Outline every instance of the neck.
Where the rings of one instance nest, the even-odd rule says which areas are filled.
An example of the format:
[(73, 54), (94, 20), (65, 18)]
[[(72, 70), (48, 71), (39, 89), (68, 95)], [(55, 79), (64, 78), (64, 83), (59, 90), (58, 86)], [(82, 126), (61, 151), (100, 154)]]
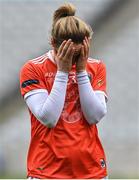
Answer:
[(54, 52), (52, 49), (51, 53), (52, 59), (55, 64), (57, 64), (55, 59)]

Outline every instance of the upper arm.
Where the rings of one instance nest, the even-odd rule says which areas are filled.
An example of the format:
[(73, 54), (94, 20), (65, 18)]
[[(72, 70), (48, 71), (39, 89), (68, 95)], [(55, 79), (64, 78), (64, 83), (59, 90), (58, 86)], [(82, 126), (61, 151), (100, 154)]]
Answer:
[(30, 92), (37, 89), (44, 90), (46, 90), (45, 82), (41, 79), (43, 79), (39, 73), (38, 73), (36, 68), (34, 68), (32, 64), (28, 63), (26, 63), (22, 68), (20, 72), (20, 87), (21, 93), (23, 97)]

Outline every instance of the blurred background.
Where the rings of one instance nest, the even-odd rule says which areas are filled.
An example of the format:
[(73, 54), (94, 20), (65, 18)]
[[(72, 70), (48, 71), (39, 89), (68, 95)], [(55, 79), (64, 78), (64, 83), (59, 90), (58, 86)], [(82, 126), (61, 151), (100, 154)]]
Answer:
[(139, 101), (137, 92), (139, 83), (138, 82), (139, 70), (138, 72), (139, 44), (139, 0), (70, 0), (68, 1), (58, 0), (0, 0), (0, 178), (26, 178), (26, 158), (30, 137), (30, 122), (27, 108), (20, 94), (19, 87), (19, 72), (21, 67), (27, 60), (41, 55), (51, 48), (49, 43), (53, 12), (58, 7), (65, 2), (72, 2), (77, 8), (77, 15), (91, 25), (94, 31), (90, 55), (97, 59), (102, 59), (106, 65), (107, 69), (107, 89), (109, 98), (108, 105), (108, 112), (105, 118), (100, 122), (98, 126), (101, 139), (106, 152), (108, 166), (109, 178), (139, 178), (139, 116), (138, 109)]

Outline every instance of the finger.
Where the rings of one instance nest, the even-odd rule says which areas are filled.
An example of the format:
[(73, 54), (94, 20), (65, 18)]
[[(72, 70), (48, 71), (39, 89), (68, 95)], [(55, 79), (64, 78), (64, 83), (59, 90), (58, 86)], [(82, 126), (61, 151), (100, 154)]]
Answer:
[(88, 50), (86, 40), (83, 40), (84, 50), (84, 56), (86, 57), (88, 53)]
[(87, 46), (87, 47), (89, 51), (90, 42), (89, 38), (85, 37), (85, 39)]
[(58, 50), (58, 55), (60, 55), (64, 46), (65, 46), (66, 42), (66, 40), (64, 40), (60, 46)]
[(74, 50), (73, 43), (73, 42), (71, 42), (65, 54), (65, 57), (69, 57), (71, 55), (73, 48)]
[(65, 56), (66, 53), (68, 49), (70, 44), (71, 44), (72, 40), (70, 38), (65, 44), (61, 52), (61, 55), (64, 56)]
[(81, 57), (84, 57), (85, 55), (85, 50), (84, 45), (82, 45), (81, 50)]
[(85, 39), (87, 46), (88, 52), (89, 54), (90, 42), (89, 38), (85, 37)]
[(73, 46), (70, 52), (70, 59), (72, 60), (75, 52), (75, 48)]
[(88, 57), (89, 53), (90, 45), (89, 38), (85, 37), (85, 39), (87, 47), (87, 52), (86, 57)]

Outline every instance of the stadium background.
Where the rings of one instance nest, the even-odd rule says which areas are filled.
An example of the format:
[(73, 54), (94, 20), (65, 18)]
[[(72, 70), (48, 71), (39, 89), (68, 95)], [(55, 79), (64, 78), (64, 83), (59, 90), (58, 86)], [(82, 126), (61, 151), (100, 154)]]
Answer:
[[(91, 56), (95, 58), (103, 59), (107, 68), (108, 94), (109, 98), (108, 105), (108, 112), (106, 117), (98, 124), (100, 134), (107, 156), (109, 175), (110, 178), (139, 178), (139, 136), (138, 91), (138, 79), (139, 73), (138, 68), (139, 48), (139, 0), (70, 0), (67, 2), (73, 2), (77, 9), (77, 15), (90, 24), (94, 31), (91, 49)], [(0, 0), (0, 178), (21, 178), (25, 177), (26, 167), (26, 157), (30, 134), (30, 128), (29, 115), (26, 107), (19, 93), (19, 72), (21, 67), (27, 60), (38, 56), (50, 49), (49, 39), (52, 20), (53, 11), (66, 1), (60, 0)]]

